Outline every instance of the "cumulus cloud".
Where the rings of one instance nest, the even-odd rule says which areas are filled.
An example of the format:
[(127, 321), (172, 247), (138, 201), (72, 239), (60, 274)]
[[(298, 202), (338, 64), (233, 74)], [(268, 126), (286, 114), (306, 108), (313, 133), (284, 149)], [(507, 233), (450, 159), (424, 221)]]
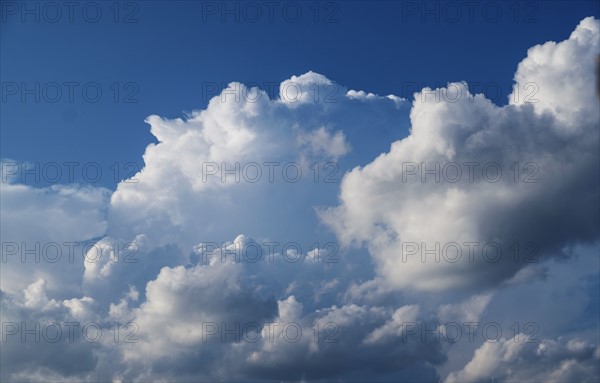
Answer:
[(31, 240), (26, 235), (33, 232), (37, 234), (37, 240), (42, 241), (54, 240), (75, 241), (99, 237), (105, 234), (107, 227), (105, 216), (110, 190), (88, 186), (66, 185), (55, 185), (45, 188), (36, 188), (21, 184), (1, 183), (2, 219), (2, 236), (16, 241)]
[[(535, 254), (535, 262), (551, 257), (564, 257), (574, 243), (594, 243), (600, 226), (599, 219), (598, 182), (591, 176), (599, 172), (598, 132), (599, 108), (592, 88), (594, 59), (600, 49), (598, 20), (586, 17), (566, 41), (533, 47), (518, 67), (515, 78), (520, 84), (533, 84), (539, 91), (537, 102), (524, 102), (522, 97), (513, 92), (510, 105), (498, 107), (481, 95), (471, 95), (465, 83), (450, 83), (446, 89), (426, 89), (416, 94), (411, 113), (411, 132), (409, 136), (393, 143), (391, 149), (368, 164), (354, 169), (344, 177), (339, 197), (340, 206), (321, 211), (321, 216), (345, 245), (366, 245), (385, 283), (392, 287), (430, 291), (458, 288), (490, 287), (510, 278), (527, 265), (524, 253)], [(447, 96), (436, 99), (430, 92), (441, 92)]]
[(488, 293), (489, 294), (474, 295), (467, 300), (458, 304), (445, 304), (440, 306), (438, 310), (438, 318), (445, 323), (454, 322), (476, 322), (480, 320), (481, 315), (492, 299), (492, 294)]
[[(98, 351), (112, 349), (115, 343), (111, 344), (110, 324), (98, 318), (98, 308), (94, 306), (94, 300), (89, 297), (75, 298), (61, 301), (53, 298), (49, 298), (45, 280), (39, 279), (28, 286), (21, 294), (9, 295), (0, 291), (0, 320), (2, 324), (2, 348), (1, 359), (3, 380), (38, 381), (46, 381), (50, 377), (62, 381), (84, 381), (93, 379), (99, 361)], [(104, 333), (103, 339), (96, 339), (99, 330)], [(90, 331), (84, 333), (82, 329), (92, 327)]]
[(482, 382), (487, 381), (506, 382), (595, 382), (600, 372), (600, 354), (597, 347), (579, 339), (560, 339), (556, 340), (546, 339), (540, 342), (529, 342), (526, 334), (519, 334), (511, 339), (503, 339), (493, 343), (489, 342), (477, 349), (472, 359), (462, 370), (449, 374), (444, 382)]
[[(234, 233), (247, 233), (281, 239), (291, 232), (298, 232), (298, 226), (313, 227), (319, 223), (311, 207), (326, 204), (334, 200), (339, 181), (345, 171), (369, 156), (379, 153), (389, 145), (386, 137), (398, 138), (404, 135), (401, 123), (408, 114), (394, 100), (378, 96), (365, 103), (346, 95), (346, 89), (319, 74), (310, 72), (281, 82), (279, 98), (270, 99), (264, 91), (257, 88), (248, 89), (243, 84), (232, 83), (209, 102), (207, 109), (193, 112), (185, 119), (168, 119), (152, 115), (146, 119), (159, 143), (148, 146), (144, 155), (145, 167), (128, 182), (120, 183), (112, 196), (109, 214), (109, 234), (118, 238), (131, 238), (144, 233), (159, 244), (179, 243), (186, 252), (200, 240), (225, 241)], [(350, 142), (367, 130), (373, 131), (374, 137), (361, 139), (360, 153), (352, 152)], [(289, 200), (302, 200), (303, 203), (289, 204)], [(162, 230), (166, 226), (174, 229), (166, 233)], [(280, 223), (276, 228), (270, 223), (276, 221)], [(289, 95), (293, 90), (297, 96)]]
[(47, 281), (40, 279), (30, 285), (23, 291), (24, 295), (24, 306), (30, 308), (35, 308), (44, 310), (54, 308), (58, 306), (57, 302), (54, 300), (49, 300), (46, 294), (45, 287)]
[(426, 381), (438, 377), (430, 363), (440, 363), (444, 360), (441, 345), (435, 342), (423, 342), (414, 338), (403, 342), (383, 341), (378, 334), (391, 326), (399, 326), (401, 320), (417, 320), (418, 308), (412, 306), (400, 309), (395, 313), (386, 308), (351, 305), (340, 307), (334, 306), (312, 312), (306, 311), (303, 304), (291, 295), (276, 301), (261, 289), (259, 275), (250, 272), (241, 264), (230, 260), (224, 263), (216, 260), (208, 264), (189, 267), (164, 268), (156, 279), (147, 283), (146, 300), (137, 308), (124, 312), (122, 320), (130, 320), (138, 324), (140, 342), (126, 347), (123, 354), (126, 364), (135, 367), (127, 378), (140, 379), (149, 376), (167, 378), (177, 372), (179, 380), (188, 375), (207, 379), (320, 379), (336, 377), (346, 380), (356, 380), (368, 376), (400, 378)]
[(299, 135), (298, 140), (301, 145), (306, 145), (308, 149), (313, 154), (317, 156), (328, 157), (334, 160), (336, 160), (348, 153), (350, 148), (342, 131), (338, 131), (333, 134), (329, 132), (323, 127), (322, 127), (306, 134)]
[[(15, 336), (8, 344), (11, 353), (2, 353), (2, 379), (35, 380), (115, 381), (288, 379), (362, 381), (472, 381), (597, 380), (598, 346), (572, 337), (525, 344), (507, 338), (477, 346), (471, 361), (458, 360), (441, 372), (454, 349), (470, 355), (465, 348), (406, 334), (405, 323), (476, 322), (493, 310), (507, 312), (491, 303), (496, 299), (510, 300), (533, 276), (544, 289), (544, 277), (554, 278), (545, 266), (523, 260), (568, 259), (573, 245), (598, 240), (598, 183), (589, 175), (598, 174), (598, 104), (589, 85), (594, 56), (598, 53), (598, 20), (584, 19), (567, 40), (533, 47), (518, 67), (509, 104), (500, 108), (481, 95), (470, 94), (466, 83), (453, 83), (443, 90), (423, 89), (411, 104), (402, 98), (346, 89), (314, 71), (283, 81), (275, 100), (259, 89), (232, 82), (205, 107), (183, 118), (170, 119), (153, 115), (146, 120), (158, 142), (145, 148), (143, 169), (118, 187), (110, 197), (105, 189), (74, 186), (39, 189), (9, 183), (2, 185), (2, 237), (17, 241), (92, 241), (94, 245), (66, 267), (36, 266), (29, 276), (15, 265), (2, 270), (20, 271), (12, 282), (1, 281), (2, 321), (93, 321), (108, 331), (112, 323), (131, 324), (137, 343), (114, 343), (109, 335), (100, 342), (60, 342), (37, 347), (34, 354)], [(422, 174), (406, 164), (433, 167), (451, 162), (463, 166), (464, 177), (457, 182), (423, 182)], [(450, 243), (459, 244), (465, 254), (457, 261), (442, 257), (438, 263), (429, 250)], [(496, 164), (503, 172), (498, 180), (478, 167), (472, 177), (464, 163)], [(482, 259), (482, 247), (491, 242), (501, 247), (504, 255), (496, 261)], [(304, 174), (296, 183), (281, 172), (287, 162), (299, 166)], [(438, 91), (462, 96), (438, 101), (429, 93)], [(584, 293), (576, 296), (578, 313), (586, 310)], [(533, 83), (537, 95), (523, 98), (527, 83)], [(473, 259), (466, 252), (473, 243), (479, 243)], [(269, 163), (278, 163), (271, 182)], [(514, 259), (515, 243), (520, 244), (519, 261)], [(258, 167), (263, 175), (249, 183)], [(517, 182), (511, 166), (518, 161)], [(456, 256), (456, 246), (443, 256)], [(315, 172), (313, 164), (327, 165)]]
[(2, 291), (17, 294), (38, 279), (44, 279), (52, 291), (76, 293), (80, 284), (83, 265), (83, 249), (87, 243), (105, 235), (108, 226), (106, 216), (110, 195), (110, 190), (90, 186), (68, 185), (55, 185), (43, 188), (37, 188), (26, 185), (3, 182), (0, 186), (0, 201), (2, 214), (0, 218), (0, 236), (2, 240), (2, 266), (1, 271)]
[(376, 329), (366, 337), (365, 342), (367, 343), (376, 343), (382, 341), (389, 341), (401, 335), (405, 328), (405, 323), (412, 323), (416, 322), (419, 311), (419, 307), (414, 305), (407, 306), (404, 306), (395, 311), (392, 317), (392, 319), (383, 326)]

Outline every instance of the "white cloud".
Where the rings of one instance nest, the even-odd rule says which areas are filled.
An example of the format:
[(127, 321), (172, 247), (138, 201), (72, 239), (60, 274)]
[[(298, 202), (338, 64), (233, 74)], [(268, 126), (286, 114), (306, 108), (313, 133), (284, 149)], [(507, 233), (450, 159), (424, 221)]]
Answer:
[(520, 62), (514, 78), (515, 82), (513, 92), (509, 97), (510, 103), (520, 105), (534, 101), (534, 109), (539, 116), (546, 111), (564, 124), (557, 124), (556, 128), (563, 130), (565, 134), (579, 132), (585, 134), (586, 125), (597, 123), (598, 108), (596, 91), (592, 84), (597, 80), (593, 78), (596, 64), (595, 57), (598, 53), (598, 45), (599, 27), (598, 20), (588, 17), (581, 21), (577, 28), (572, 32), (568, 40), (558, 43), (550, 41), (533, 47), (528, 50), (527, 58)]
[(527, 342), (527, 335), (519, 334), (511, 339), (501, 339), (497, 342), (487, 342), (475, 351), (473, 358), (462, 370), (450, 374), (444, 382), (479, 382), (483, 381), (508, 382), (595, 382), (600, 373), (599, 360), (595, 353), (598, 348), (582, 340), (572, 339), (568, 340), (562, 339), (555, 340), (545, 339), (539, 342)]
[(24, 306), (28, 308), (44, 310), (50, 309), (58, 307), (58, 303), (54, 300), (49, 300), (47, 296), (45, 288), (46, 282), (43, 278), (38, 280), (30, 285), (23, 291), (24, 297)]
[[(423, 262), (416, 256), (405, 261), (398, 257), (403, 243), (472, 242), (526, 240), (541, 244), (540, 259), (557, 254), (574, 242), (594, 239), (599, 225), (596, 214), (598, 184), (588, 176), (598, 171), (598, 102), (584, 85), (592, 82), (589, 61), (598, 51), (598, 20), (585, 19), (567, 41), (532, 48), (514, 76), (521, 86), (533, 81), (539, 88), (537, 104), (522, 102), (525, 89), (518, 89), (520, 99), (500, 108), (480, 95), (442, 102), (416, 96), (410, 115), (412, 124), (410, 135), (403, 140), (407, 103), (401, 98), (345, 89), (314, 71), (282, 81), (279, 98), (270, 101), (264, 91), (233, 82), (204, 109), (180, 120), (151, 116), (146, 120), (159, 143), (149, 145), (144, 154), (145, 167), (129, 181), (120, 183), (110, 199), (108, 224), (105, 218), (108, 193), (104, 189), (61, 186), (42, 190), (14, 184), (2, 185), (2, 235), (15, 240), (82, 240), (104, 237), (71, 267), (54, 270), (34, 265), (35, 272), (17, 274), (15, 283), (2, 281), (1, 299), (3, 320), (46, 319), (136, 323), (138, 343), (114, 345), (109, 339), (96, 344), (79, 343), (62, 354), (43, 346), (30, 356), (25, 345), (12, 342), (10, 366), (1, 376), (20, 379), (157, 381), (175, 378), (182, 380), (307, 379), (418, 381), (440, 380), (440, 367), (448, 358), (448, 345), (402, 336), (405, 322), (476, 321), (495, 308), (490, 302), (500, 294), (490, 289), (467, 297), (453, 288), (499, 287), (518, 290), (530, 277), (543, 275), (545, 268), (509, 262)], [(544, 340), (538, 347), (506, 340), (481, 345), (471, 361), (450, 375), (447, 379), (563, 380), (600, 375), (590, 365), (598, 359), (599, 349), (585, 340)], [(373, 161), (346, 174), (342, 185), (315, 183), (308, 167), (302, 182), (269, 181), (264, 172), (260, 183), (236, 182), (234, 176), (205, 175), (207, 162), (232, 169), (238, 164), (261, 163), (294, 161), (305, 167), (315, 161), (337, 161), (339, 177), (354, 166)], [(477, 176), (475, 182), (441, 183), (402, 182), (403, 163), (424, 161), (491, 162), (500, 164), (507, 177), (493, 184)], [(294, 343), (278, 331), (273, 338), (263, 326), (256, 342), (237, 342), (203, 325), (210, 323), (231, 329), (252, 322), (296, 323), (304, 335)], [(274, 262), (236, 262), (240, 247), (267, 241), (313, 243), (317, 236), (320, 244), (303, 250), (304, 262), (286, 262), (297, 250), (275, 249)], [(371, 257), (360, 249), (343, 249), (332, 264), (321, 262), (331, 254), (325, 242), (335, 239), (321, 227), (314, 207), (332, 205), (339, 190), (340, 205), (320, 215), (345, 245), (366, 244)], [(538, 184), (511, 183), (509, 168), (514, 161), (538, 163)], [(205, 261), (202, 243), (225, 244)], [(453, 83), (447, 86), (468, 95), (465, 83)], [(580, 294), (574, 307), (581, 313), (587, 297)], [(541, 368), (527, 365), (539, 361)]]
[[(514, 76), (520, 84), (533, 82), (540, 88), (539, 103), (521, 103), (498, 107), (480, 95), (469, 95), (466, 83), (449, 84), (448, 89), (460, 90), (463, 97), (439, 100), (419, 96), (432, 90), (426, 89), (416, 94), (411, 113), (412, 128), (409, 137), (393, 143), (389, 152), (382, 154), (366, 166), (355, 168), (345, 176), (341, 186), (339, 207), (321, 211), (322, 220), (335, 230), (340, 241), (349, 246), (366, 244), (385, 283), (390, 287), (430, 291), (491, 286), (514, 276), (525, 265), (522, 255), (517, 262), (512, 252), (514, 244), (538, 246), (536, 259), (559, 255), (571, 243), (596, 241), (600, 225), (598, 219), (598, 183), (589, 176), (599, 172), (598, 134), (599, 108), (591, 84), (594, 80), (593, 65), (599, 50), (598, 20), (584, 19), (568, 40), (532, 48)], [(502, 252), (499, 261), (491, 262), (496, 256), (493, 251), (486, 260), (490, 244)], [(442, 260), (438, 262), (430, 253), (425, 263), (420, 257), (432, 248)], [(434, 169), (437, 162), (439, 182), (423, 169)], [(472, 259), (469, 255), (470, 242), (478, 244)], [(415, 244), (419, 251), (412, 255), (406, 244)], [(470, 174), (469, 162), (479, 163), (478, 167)], [(493, 165), (491, 174), (483, 173), (486, 164)], [(515, 176), (513, 163), (519, 163), (520, 173)], [(456, 244), (462, 256), (455, 262)], [(503, 175), (497, 177), (498, 167)], [(532, 178), (523, 178), (534, 173)]]
[(312, 154), (317, 157), (322, 156), (326, 158), (330, 158), (336, 160), (348, 153), (350, 150), (349, 144), (347, 143), (345, 135), (342, 131), (338, 131), (332, 134), (324, 127), (321, 127), (311, 132), (298, 135), (298, 141), (301, 146), (306, 145)]
[(36, 188), (21, 184), (1, 183), (2, 219), (2, 235), (5, 239), (15, 241), (31, 240), (30, 232), (36, 233), (37, 241), (78, 241), (103, 236), (107, 228), (105, 214), (110, 193), (107, 189), (88, 186), (66, 185), (54, 185), (47, 188)]
[(2, 240), (2, 290), (14, 294), (20, 293), (26, 286), (40, 279), (45, 279), (50, 290), (75, 293), (81, 279), (83, 242), (103, 236), (107, 231), (106, 211), (108, 207), (110, 193), (107, 189), (89, 186), (67, 185), (56, 185), (45, 188), (36, 188), (22, 184), (2, 183), (0, 187), (0, 201), (2, 213), (0, 219), (0, 236)]
[(438, 317), (441, 321), (446, 323), (453, 322), (457, 322), (461, 323), (468, 322), (477, 322), (492, 299), (492, 294), (490, 293), (472, 296), (467, 300), (458, 304), (445, 304), (440, 306), (438, 310)]
[(408, 323), (415, 323), (417, 319), (417, 315), (419, 314), (419, 307), (416, 305), (411, 305), (407, 306), (404, 306), (396, 310), (393, 315), (391, 320), (384, 325), (376, 329), (367, 336), (364, 343), (376, 343), (382, 341), (392, 341), (399, 336), (406, 330), (405, 325)]
[[(234, 233), (245, 232), (281, 240), (291, 231), (295, 232), (293, 241), (311, 231), (318, 222), (312, 208), (334, 201), (339, 180), (347, 169), (373, 153), (378, 153), (390, 144), (384, 140), (387, 136), (400, 137), (403, 133), (397, 122), (406, 117), (406, 111), (399, 109), (397, 101), (384, 96), (364, 104), (346, 95), (346, 89), (319, 74), (310, 72), (281, 82), (281, 97), (271, 101), (265, 92), (256, 88), (248, 89), (243, 84), (232, 83), (210, 102), (205, 110), (195, 111), (185, 119), (168, 119), (153, 115), (145, 119), (159, 143), (148, 145), (144, 154), (145, 167), (128, 181), (120, 183), (112, 196), (109, 214), (109, 235), (118, 238), (131, 238), (144, 233), (152, 246), (177, 242), (185, 252), (199, 241), (224, 241)], [(361, 153), (352, 153), (349, 141), (361, 135)], [(295, 89), (302, 96), (296, 101), (282, 94)], [(367, 129), (378, 134), (364, 138)], [(290, 215), (295, 218), (291, 228)], [(302, 174), (297, 178), (298, 166)], [(262, 175), (251, 182), (258, 173)]]

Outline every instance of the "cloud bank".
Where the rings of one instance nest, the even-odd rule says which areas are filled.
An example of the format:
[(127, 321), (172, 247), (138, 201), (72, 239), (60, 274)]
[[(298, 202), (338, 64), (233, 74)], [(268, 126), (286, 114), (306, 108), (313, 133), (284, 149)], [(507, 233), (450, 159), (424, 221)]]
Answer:
[[(599, 110), (594, 88), (594, 59), (600, 50), (599, 20), (584, 18), (567, 40), (533, 46), (515, 71), (516, 84), (507, 106), (499, 107), (480, 94), (470, 94), (467, 83), (451, 83), (441, 90), (423, 89), (411, 101), (348, 89), (313, 71), (281, 82), (279, 97), (271, 100), (264, 91), (232, 82), (203, 109), (175, 119), (152, 115), (146, 120), (158, 142), (145, 148), (143, 169), (112, 192), (94, 187), (60, 186), (42, 189), (11, 183), (2, 184), (2, 243), (92, 242), (93, 246), (58, 262), (21, 262), (21, 249), (2, 249), (13, 253), (2, 265), (1, 301), (3, 329), (2, 380), (141, 381), (273, 380), (408, 381), (598, 381), (597, 323), (566, 329), (564, 338), (542, 328), (533, 343), (530, 333), (512, 334), (508, 318), (502, 335), (490, 340), (451, 341), (447, 324), (487, 321), (490, 312), (510, 313), (509, 298), (540, 289), (551, 295), (585, 284), (586, 292), (572, 298), (572, 318), (590, 317), (597, 311), (592, 291), (599, 276), (592, 268), (594, 256), (586, 258), (576, 277), (555, 285), (555, 270), (569, 270), (579, 248), (596, 244), (599, 221)], [(40, 324), (40, 342), (29, 348), (35, 333), (22, 337), (24, 322), (29, 330)], [(75, 331), (71, 340), (67, 322), (87, 325), (91, 332)], [(56, 328), (48, 323), (61, 323), (62, 335), (52, 341)], [(515, 302), (538, 308), (541, 303)]]

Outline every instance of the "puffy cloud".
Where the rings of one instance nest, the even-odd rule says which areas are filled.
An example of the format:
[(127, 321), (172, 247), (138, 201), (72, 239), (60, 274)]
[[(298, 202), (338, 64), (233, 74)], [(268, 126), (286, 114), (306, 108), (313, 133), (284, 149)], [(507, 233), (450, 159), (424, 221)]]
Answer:
[(66, 185), (55, 185), (45, 188), (36, 188), (21, 184), (1, 183), (2, 223), (2, 237), (14, 242), (31, 240), (31, 233), (35, 233), (38, 241), (77, 241), (99, 237), (105, 234), (107, 227), (105, 216), (110, 190), (88, 186)]
[[(2, 321), (96, 321), (108, 331), (112, 322), (129, 323), (138, 342), (115, 344), (109, 336), (99, 342), (61, 342), (50, 347), (36, 347), (34, 355), (15, 336), (7, 346), (11, 354), (3, 354), (1, 379), (103, 381), (295, 379), (299, 380), (390, 381), (488, 380), (565, 380), (600, 375), (591, 366), (598, 358), (598, 347), (581, 340), (545, 340), (537, 346), (507, 340), (463, 347), (405, 335), (403, 324), (476, 321), (504, 310), (508, 301), (527, 294), (522, 285), (535, 275), (535, 293), (546, 289), (544, 299), (556, 294), (554, 268), (509, 261), (508, 248), (514, 241), (539, 244), (538, 258), (568, 254), (571, 244), (595, 240), (598, 229), (598, 184), (589, 175), (598, 173), (598, 112), (595, 98), (584, 86), (592, 81), (587, 60), (598, 52), (598, 20), (584, 19), (567, 41), (533, 47), (515, 72), (516, 87), (507, 106), (498, 107), (480, 95), (470, 95), (465, 83), (449, 84), (445, 92), (460, 92), (460, 99), (431, 100), (428, 88), (417, 94), (410, 110), (411, 132), (407, 136), (409, 103), (400, 98), (347, 89), (312, 71), (281, 82), (279, 97), (272, 100), (260, 89), (232, 83), (204, 109), (174, 120), (152, 115), (146, 120), (158, 142), (146, 147), (143, 170), (120, 184), (109, 200), (104, 189), (77, 187), (35, 189), (22, 185), (2, 185), (2, 235), (20, 239), (92, 241), (96, 244), (67, 268), (52, 272), (39, 267), (13, 284), (1, 284)], [(500, 243), (506, 254), (499, 262), (468, 262), (422, 262), (418, 255), (404, 260), (399, 256), (403, 243), (425, 244), (429, 250), (436, 243)], [(505, 173), (499, 182), (487, 182), (479, 171), (473, 181), (421, 183), (403, 164), (463, 162), (497, 163)], [(513, 182), (510, 165), (535, 161), (537, 183)], [(569, 296), (574, 319), (595, 308), (586, 306), (589, 293)], [(286, 181), (280, 172), (287, 161), (299, 165), (304, 173), (299, 183)], [(258, 164), (263, 173), (259, 182), (248, 182), (243, 171), (246, 164)], [(528, 82), (535, 85), (537, 104), (523, 100)], [(345, 245), (366, 244), (369, 255), (361, 248), (336, 249), (334, 234)], [(342, 184), (322, 182), (332, 169), (336, 178), (347, 172)], [(580, 273), (586, 291), (594, 287), (594, 275)], [(516, 304), (546, 313), (547, 308), (522, 300)], [(339, 191), (340, 205), (316, 215), (315, 207), (334, 205)], [(313, 162), (332, 166), (320, 169), (319, 182), (314, 181)], [(279, 162), (271, 183), (265, 162)], [(262, 252), (261, 261), (246, 258), (245, 250)], [(454, 288), (490, 287), (484, 291), (457, 292)], [(589, 335), (596, 327), (587, 321), (579, 332)], [(479, 347), (471, 361), (465, 361), (470, 348)], [(570, 280), (561, 286), (572, 289), (579, 281)], [(532, 169), (520, 169), (519, 182)], [(281, 246), (287, 243), (300, 244), (302, 249)], [(448, 360), (458, 350), (464, 357)], [(224, 175), (223, 166), (238, 172)], [(275, 251), (265, 244), (280, 242)], [(303, 336), (290, 341), (299, 328)], [(531, 248), (519, 248), (523, 257)], [(323, 230), (324, 222), (336, 232)]]
[(243, 284), (241, 265), (228, 262), (209, 265), (199, 265), (188, 268), (181, 266), (173, 268), (163, 268), (156, 279), (148, 283), (146, 289), (146, 301), (131, 312), (131, 316), (140, 328), (140, 343), (132, 346), (125, 354), (126, 360), (143, 360), (162, 358), (180, 358), (179, 354), (189, 352), (189, 347), (193, 346), (207, 357), (214, 352), (215, 344), (205, 342), (208, 338), (206, 324), (219, 324), (226, 322), (230, 327), (236, 322), (262, 322), (275, 316), (277, 308), (274, 298), (261, 298), (256, 289), (249, 283)]
[(562, 122), (555, 127), (565, 130), (565, 134), (574, 130), (585, 129), (588, 124), (597, 122), (597, 116), (598, 110), (595, 90), (590, 84), (594, 83), (596, 59), (598, 52), (598, 45), (599, 27), (598, 20), (590, 17), (583, 19), (567, 40), (559, 43), (549, 42), (530, 48), (526, 57), (519, 65), (514, 78), (515, 82), (513, 92), (509, 97), (510, 103), (520, 105), (527, 103), (532, 103), (537, 114), (542, 115), (545, 111)]
[(2, 214), (0, 218), (0, 236), (2, 240), (2, 265), (1, 270), (2, 290), (15, 294), (19, 293), (27, 286), (40, 279), (44, 279), (51, 290), (63, 293), (76, 293), (80, 284), (83, 265), (83, 250), (88, 242), (104, 235), (107, 229), (106, 213), (111, 192), (107, 189), (89, 186), (69, 185), (55, 185), (43, 188), (37, 188), (26, 185), (2, 182), (0, 186), (0, 201)]
[[(368, 342), (370, 334), (398, 316), (384, 307), (370, 307), (351, 304), (340, 307), (334, 306), (311, 313), (303, 313), (301, 304), (292, 296), (285, 300), (279, 302), (279, 314), (273, 323), (295, 323), (301, 330), (303, 336), (294, 340), (295, 331), (269, 333), (263, 329), (261, 340), (250, 354), (245, 366), (240, 369), (250, 376), (265, 379), (295, 379), (300, 380), (337, 379), (345, 381), (363, 381), (368, 377), (373, 380), (395, 380), (428, 381), (440, 379), (431, 364), (440, 364), (444, 359), (440, 344), (433, 342), (422, 342), (412, 339), (401, 342)], [(268, 338), (273, 333), (273, 339)]]
[[(579, 24), (568, 40), (532, 48), (519, 66), (515, 78), (521, 86), (530, 82), (539, 88), (538, 102), (523, 102), (522, 96), (513, 93), (510, 98), (520, 100), (500, 108), (480, 95), (470, 95), (466, 83), (453, 83), (440, 90), (425, 89), (416, 95), (411, 112), (411, 132), (409, 136), (393, 143), (389, 152), (382, 154), (366, 166), (355, 168), (344, 177), (341, 187), (339, 206), (321, 211), (321, 218), (333, 228), (341, 242), (348, 245), (366, 244), (385, 283), (390, 287), (431, 291), (458, 288), (490, 287), (510, 278), (528, 264), (524, 255), (534, 253), (536, 259), (567, 255), (571, 244), (596, 242), (600, 224), (597, 180), (592, 175), (599, 173), (598, 128), (600, 113), (594, 91), (589, 85), (594, 81), (593, 63), (599, 50), (598, 20), (587, 18)], [(444, 92), (445, 98), (437, 99), (430, 92)]]
[(47, 296), (45, 288), (46, 284), (46, 280), (40, 279), (30, 285), (23, 291), (24, 295), (24, 306), (28, 308), (39, 309), (44, 310), (54, 308), (58, 306), (57, 302), (54, 300), (49, 300)]
[[(120, 183), (112, 196), (109, 214), (109, 235), (118, 238), (132, 238), (140, 234), (146, 234), (151, 244), (178, 243), (186, 253), (199, 241), (225, 241), (234, 233), (243, 232), (283, 240), (291, 232), (298, 233), (285, 240), (298, 240), (319, 225), (312, 208), (334, 202), (339, 180), (347, 169), (386, 149), (390, 141), (406, 134), (401, 122), (406, 120), (408, 104), (378, 96), (365, 103), (348, 96), (345, 88), (318, 74), (310, 72), (281, 82), (280, 97), (271, 100), (265, 92), (257, 88), (249, 89), (242, 84), (232, 83), (209, 102), (205, 110), (195, 111), (185, 118), (168, 119), (152, 115), (146, 119), (159, 143), (148, 146), (144, 155), (145, 167), (130, 179)], [(350, 142), (361, 140), (361, 151), (352, 152)], [(366, 130), (373, 131), (373, 136), (363, 137)], [(295, 91), (298, 97), (286, 94)], [(290, 205), (290, 199), (298, 202)]]
[(540, 342), (528, 342), (528, 337), (524, 334), (519, 334), (511, 339), (501, 339), (497, 342), (488, 342), (475, 351), (473, 358), (462, 370), (450, 374), (444, 382), (481, 382), (485, 381), (504, 382), (595, 382), (600, 373), (598, 348), (584, 341), (576, 339), (561, 339), (555, 340), (545, 339)]
[[(172, 378), (176, 371), (178, 380), (193, 376), (204, 379), (321, 379), (335, 377), (352, 380), (368, 376), (407, 378), (424, 381), (438, 377), (430, 363), (441, 363), (444, 359), (440, 344), (412, 339), (405, 342), (367, 342), (370, 333), (402, 318), (385, 308), (350, 305), (306, 312), (303, 304), (292, 295), (277, 301), (263, 296), (256, 275), (249, 275), (242, 264), (229, 261), (189, 267), (164, 268), (156, 279), (148, 283), (145, 301), (140, 306), (125, 313), (121, 321), (130, 320), (139, 326), (139, 343), (127, 345), (123, 352), (124, 362), (131, 367), (125, 379)], [(409, 307), (410, 313), (404, 319), (416, 319), (416, 311)]]
[(310, 71), (300, 76), (293, 76), (289, 79), (285, 80), (280, 84), (279, 93), (279, 100), (284, 103), (294, 107), (300, 106), (304, 104), (318, 103), (327, 106), (327, 104), (334, 103), (339, 100), (339, 96), (345, 92), (345, 88), (339, 86), (323, 75)]
[(81, 285), (83, 291), (87, 294), (93, 296), (104, 305), (112, 303), (123, 295), (131, 295), (133, 291), (144, 291), (148, 281), (156, 276), (163, 267), (171, 267), (188, 264), (189, 257), (175, 244), (167, 244), (163, 246), (151, 247), (145, 235), (139, 235), (129, 241), (108, 236), (104, 237), (93, 244), (84, 256), (84, 270)]
[[(1, 356), (2, 372), (2, 381), (46, 381), (51, 378), (62, 381), (82, 381), (93, 380), (98, 362), (98, 351), (111, 348), (110, 324), (98, 319), (97, 308), (93, 299), (89, 297), (77, 298), (61, 301), (48, 297), (45, 280), (41, 279), (34, 282), (18, 294), (10, 294), (0, 291), (0, 320), (2, 324), (2, 350)], [(83, 328), (91, 328), (88, 332), (84, 333)], [(101, 335), (99, 339), (96, 330), (100, 330)]]
[(328, 157), (336, 160), (348, 153), (350, 148), (342, 131), (338, 131), (334, 134), (329, 133), (326, 128), (322, 127), (307, 134), (299, 135), (298, 140), (301, 145), (306, 145), (311, 152), (316, 156), (322, 156), (326, 158)]
[(438, 310), (438, 318), (446, 323), (453, 322), (474, 322), (478, 321), (481, 315), (492, 299), (492, 294), (488, 293), (489, 294), (483, 294), (472, 296), (467, 300), (459, 304), (445, 304), (440, 306)]
[(368, 335), (365, 341), (367, 343), (376, 343), (382, 341), (390, 341), (399, 336), (405, 331), (405, 323), (415, 323), (419, 312), (419, 307), (414, 305), (410, 305), (408, 306), (404, 306), (396, 310), (393, 315), (391, 320), (383, 326), (378, 328)]

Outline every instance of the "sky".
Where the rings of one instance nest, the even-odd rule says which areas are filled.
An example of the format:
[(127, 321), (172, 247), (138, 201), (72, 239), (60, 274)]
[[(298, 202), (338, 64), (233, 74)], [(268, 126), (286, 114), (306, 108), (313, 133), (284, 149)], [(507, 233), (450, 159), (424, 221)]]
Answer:
[(600, 241), (600, 91), (595, 88), (600, 47), (599, 1), (309, 1), (259, 2), (171, 1), (21, 2), (0, 1), (0, 109), (1, 212), (0, 315), (2, 324), (1, 381), (193, 381), (594, 382), (600, 380)]

